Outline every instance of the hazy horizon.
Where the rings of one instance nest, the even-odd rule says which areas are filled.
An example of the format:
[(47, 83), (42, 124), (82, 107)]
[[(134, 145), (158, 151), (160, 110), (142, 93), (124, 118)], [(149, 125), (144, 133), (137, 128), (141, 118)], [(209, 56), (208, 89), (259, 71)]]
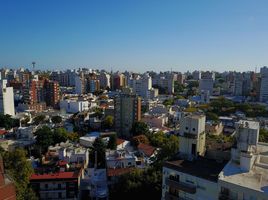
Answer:
[(32, 0), (23, 1), (17, 0), (3, 0), (0, 4), (0, 22), (1, 26), (0, 37), (0, 67), (8, 67), (17, 68), (21, 66), (31, 69), (31, 62), (36, 61), (36, 68), (41, 70), (50, 69), (70, 69), (82, 67), (86, 68), (125, 71), (125, 70), (142, 72), (149, 71), (177, 71), (212, 70), (221, 72), (226, 71), (255, 71), (255, 66), (259, 72), (260, 67), (267, 65), (268, 49), (268, 14), (265, 10), (268, 6), (268, 1), (262, 0), (257, 2), (248, 0), (230, 1), (215, 1), (209, 0), (199, 1), (170, 1), (166, 2), (154, 0), (142, 1), (128, 1), (124, 0), (108, 1), (74, 1), (64, 0), (54, 1), (50, 0), (41, 2)]

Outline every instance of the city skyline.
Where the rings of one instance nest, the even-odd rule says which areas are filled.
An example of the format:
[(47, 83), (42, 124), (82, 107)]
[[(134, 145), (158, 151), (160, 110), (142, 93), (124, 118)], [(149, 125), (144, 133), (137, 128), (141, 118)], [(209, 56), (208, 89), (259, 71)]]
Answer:
[(143, 72), (152, 70), (159, 71), (183, 71), (205, 70), (226, 71), (230, 70), (243, 71), (254, 71), (267, 64), (266, 60), (268, 49), (266, 37), (268, 30), (268, 17), (266, 9), (268, 2), (259, 0), (257, 5), (254, 1), (226, 1), (222, 2), (204, 1), (200, 2), (188, 1), (171, 1), (167, 4), (159, 1), (133, 2), (129, 1), (97, 2), (80, 1), (75, 3), (68, 1), (48, 1), (44, 2), (11, 0), (1, 2), (0, 13), (1, 30), (0, 35), (0, 67), (18, 67), (22, 66), (30, 68), (32, 61), (36, 61), (36, 69), (60, 69), (86, 67), (117, 71), (129, 70)]

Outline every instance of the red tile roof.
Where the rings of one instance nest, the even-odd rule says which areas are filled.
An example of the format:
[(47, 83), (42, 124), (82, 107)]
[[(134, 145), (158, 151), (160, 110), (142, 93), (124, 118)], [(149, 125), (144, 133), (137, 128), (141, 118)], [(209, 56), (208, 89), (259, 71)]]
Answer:
[(110, 168), (108, 169), (107, 170), (107, 176), (111, 177), (112, 176), (119, 176), (124, 174), (129, 173), (135, 169), (133, 168), (118, 168), (112, 169), (114, 168)]
[(141, 143), (138, 145), (138, 149), (144, 153), (145, 155), (149, 157), (152, 156), (153, 153), (155, 152), (156, 148), (150, 145), (145, 144)]
[(7, 133), (7, 131), (5, 130), (0, 130), (0, 135), (3, 135)]
[(68, 162), (61, 160), (62, 161), (58, 161), (58, 166), (65, 166), (69, 163)]
[(125, 140), (117, 138), (116, 143), (118, 145), (122, 144), (126, 141)]
[(32, 174), (30, 178), (31, 181), (36, 180), (42, 180), (59, 179), (75, 179), (79, 177), (80, 173), (78, 172), (56, 172), (58, 173), (46, 174)]

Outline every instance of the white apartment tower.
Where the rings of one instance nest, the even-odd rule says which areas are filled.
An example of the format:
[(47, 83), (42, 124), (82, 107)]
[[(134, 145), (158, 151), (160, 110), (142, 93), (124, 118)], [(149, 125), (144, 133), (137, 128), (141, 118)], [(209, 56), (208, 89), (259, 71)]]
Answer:
[(263, 102), (267, 102), (268, 100), (268, 68), (266, 67), (262, 67), (264, 68), (261, 68), (260, 72), (261, 76), (261, 80), (260, 95), (260, 101)]
[(1, 80), (0, 87), (1, 88), (0, 93), (0, 112), (4, 114), (7, 114), (13, 116), (15, 115), (14, 100), (14, 98), (13, 87), (7, 87), (7, 80), (3, 79), (5, 80)]

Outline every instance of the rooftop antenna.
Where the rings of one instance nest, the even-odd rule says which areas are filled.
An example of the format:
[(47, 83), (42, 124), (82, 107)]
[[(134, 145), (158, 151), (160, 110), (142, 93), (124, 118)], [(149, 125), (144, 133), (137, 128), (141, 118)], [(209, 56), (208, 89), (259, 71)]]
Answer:
[(34, 60), (32, 63), (33, 70), (34, 72), (36, 62)]

